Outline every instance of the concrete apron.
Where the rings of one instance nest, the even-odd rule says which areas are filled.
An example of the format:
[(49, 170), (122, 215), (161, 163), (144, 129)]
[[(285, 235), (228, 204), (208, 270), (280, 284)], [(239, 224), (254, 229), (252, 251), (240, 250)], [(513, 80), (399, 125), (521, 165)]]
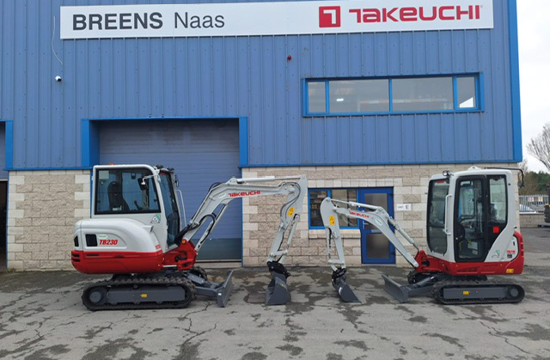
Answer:
[[(382, 270), (400, 281), (405, 282), (407, 269), (387, 268), (350, 268), (347, 281), (362, 303), (358, 304), (342, 303), (332, 286), (329, 268), (293, 268), (288, 283), (292, 301), (288, 305), (265, 307), (265, 290), (271, 276), (264, 270), (241, 269), (235, 272), (234, 280), (235, 288), (227, 308), (219, 308), (213, 300), (197, 299), (187, 309), (95, 312), (88, 312), (81, 303), (81, 291), (88, 283), (104, 278), (87, 276), (72, 272), (22, 273), (5, 273), (0, 276), (0, 359), (179, 359), (347, 359), (448, 358), (453, 359), (476, 358), (550, 358), (550, 290), (548, 286), (549, 267), (536, 266), (526, 268), (526, 274), (514, 279), (525, 287), (528, 296), (519, 305), (441, 306), (428, 297), (411, 299), (410, 303), (399, 304), (383, 291)], [(225, 270), (211, 270), (213, 276), (224, 276)]]

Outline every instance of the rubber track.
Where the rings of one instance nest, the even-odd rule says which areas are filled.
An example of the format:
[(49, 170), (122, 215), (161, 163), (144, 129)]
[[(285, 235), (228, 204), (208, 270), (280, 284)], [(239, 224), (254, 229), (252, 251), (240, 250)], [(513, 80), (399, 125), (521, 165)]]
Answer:
[[(507, 303), (518, 303), (523, 300), (525, 293), (524, 289), (520, 285), (514, 284), (497, 283), (461, 280), (463, 281), (445, 281), (437, 283), (434, 286), (432, 292), (433, 297), (439, 302), (446, 305), (486, 304)], [(479, 298), (457, 299), (445, 299), (442, 297), (443, 289), (456, 288), (464, 288), (473, 289), (477, 287), (514, 287), (518, 289), (521, 295), (514, 299), (508, 297), (503, 299), (501, 298)]]
[[(96, 283), (89, 286), (84, 290), (82, 297), (83, 304), (91, 311), (110, 310), (154, 309), (169, 309), (186, 308), (196, 297), (197, 292), (193, 283), (189, 280), (185, 278), (175, 278), (162, 277), (158, 278), (140, 278), (134, 279), (108, 280)], [(134, 304), (136, 303), (110, 304), (106, 303), (101, 305), (94, 304), (87, 298), (90, 291), (98, 287), (106, 287), (107, 289), (120, 286), (131, 287), (135, 285), (140, 286), (180, 286), (191, 293), (191, 296), (183, 301), (162, 303), (146, 303)]]

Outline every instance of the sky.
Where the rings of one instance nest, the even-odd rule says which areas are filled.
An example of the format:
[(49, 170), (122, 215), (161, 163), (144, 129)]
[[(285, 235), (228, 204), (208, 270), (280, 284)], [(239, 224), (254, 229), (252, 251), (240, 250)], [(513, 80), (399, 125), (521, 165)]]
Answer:
[(519, 49), (522, 125), (523, 153), (528, 162), (528, 170), (533, 171), (549, 171), (527, 151), (526, 145), (541, 132), (544, 125), (550, 122), (550, 25), (548, 18), (550, 11), (550, 0), (517, 0), (518, 16)]

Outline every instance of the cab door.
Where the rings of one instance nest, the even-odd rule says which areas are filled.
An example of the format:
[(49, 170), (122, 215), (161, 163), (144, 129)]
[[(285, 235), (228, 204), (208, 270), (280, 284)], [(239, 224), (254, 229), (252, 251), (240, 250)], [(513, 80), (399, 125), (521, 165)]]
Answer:
[(486, 261), (489, 251), (497, 239), (507, 228), (509, 222), (508, 215), (508, 200), (507, 183), (505, 175), (497, 175), (460, 177), (457, 181), (455, 198), (454, 221), (454, 238), (455, 258), (456, 262), (482, 262)]
[(487, 217), (487, 199), (486, 178), (482, 176), (470, 176), (457, 179), (455, 201), (454, 237), (455, 255), (456, 262), (481, 262), (485, 259), (487, 252), (487, 241), (486, 237)]
[(173, 181), (172, 176), (169, 172), (161, 171), (159, 175), (161, 180), (160, 182), (161, 194), (163, 201), (167, 225), (167, 243), (169, 247), (175, 244), (175, 238), (180, 230), (180, 217), (176, 197), (173, 186)]

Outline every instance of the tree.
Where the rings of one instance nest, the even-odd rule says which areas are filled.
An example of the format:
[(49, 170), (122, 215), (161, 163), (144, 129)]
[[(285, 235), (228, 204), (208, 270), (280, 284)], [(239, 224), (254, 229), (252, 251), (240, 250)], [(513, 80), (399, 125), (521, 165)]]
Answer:
[(546, 168), (550, 171), (550, 123), (543, 126), (543, 132), (534, 138), (532, 138), (530, 142), (527, 146), (528, 151), (536, 158), (543, 163)]
[(526, 172), (525, 174), (524, 181), (524, 185), (523, 187), (519, 189), (519, 194), (521, 195), (525, 195), (546, 194), (545, 190), (541, 191), (540, 188), (539, 178), (537, 173), (533, 172)]
[(528, 170), (528, 163), (527, 159), (525, 159), (519, 164), (519, 168), (523, 170), (524, 174), (524, 179), (523, 187), (519, 189), (519, 195), (532, 195), (547, 194), (548, 192), (546, 185), (550, 183), (550, 174), (540, 171), (538, 173)]

